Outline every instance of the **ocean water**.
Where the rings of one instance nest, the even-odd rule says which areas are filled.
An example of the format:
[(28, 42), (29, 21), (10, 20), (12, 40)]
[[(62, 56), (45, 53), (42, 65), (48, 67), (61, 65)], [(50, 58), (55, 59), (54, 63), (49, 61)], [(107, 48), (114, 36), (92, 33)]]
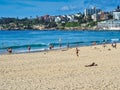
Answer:
[(7, 53), (7, 48), (11, 48), (13, 49), (13, 53), (19, 53), (28, 52), (28, 47), (29, 45), (31, 47), (31, 51), (36, 51), (49, 50), (49, 45), (52, 44), (54, 45), (54, 49), (58, 49), (61, 43), (62, 47), (63, 48), (67, 48), (65, 47), (69, 44), (70, 47), (81, 46), (86, 46), (91, 45), (92, 42), (96, 41), (98, 45), (103, 43), (103, 40), (107, 41), (107, 43), (111, 43), (111, 41), (116, 40), (118, 42), (120, 42), (120, 31), (89, 31), (91, 30), (85, 31), (71, 30), (67, 31), (57, 30), (41, 30), (43, 31), (35, 30), (31, 30), (21, 31), (23, 30), (15, 31), (9, 31), (1, 30), (0, 33), (0, 54)]

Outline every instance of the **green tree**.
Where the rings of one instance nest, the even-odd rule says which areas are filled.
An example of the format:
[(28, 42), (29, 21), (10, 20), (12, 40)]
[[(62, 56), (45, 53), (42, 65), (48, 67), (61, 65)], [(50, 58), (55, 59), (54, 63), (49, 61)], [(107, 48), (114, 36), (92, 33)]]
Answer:
[(67, 22), (65, 25), (65, 27), (76, 27), (81, 25), (77, 22)]

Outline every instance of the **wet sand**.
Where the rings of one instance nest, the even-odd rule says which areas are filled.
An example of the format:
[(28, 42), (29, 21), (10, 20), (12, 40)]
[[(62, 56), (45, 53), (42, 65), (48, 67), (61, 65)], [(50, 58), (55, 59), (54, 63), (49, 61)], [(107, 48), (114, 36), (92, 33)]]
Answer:
[[(102, 45), (94, 46), (82, 47), (78, 47), (79, 51), (79, 57), (77, 57), (75, 52), (75, 48), (68, 49), (64, 50), (57, 50), (42, 52), (30, 53), (20, 54), (16, 54), (0, 55), (0, 90), (120, 90), (120, 44), (117, 44), (117, 49), (111, 47), (111, 45), (107, 45), (106, 49)], [(88, 65), (94, 62), (99, 65), (97, 66), (89, 67), (85, 67), (85, 65)]]

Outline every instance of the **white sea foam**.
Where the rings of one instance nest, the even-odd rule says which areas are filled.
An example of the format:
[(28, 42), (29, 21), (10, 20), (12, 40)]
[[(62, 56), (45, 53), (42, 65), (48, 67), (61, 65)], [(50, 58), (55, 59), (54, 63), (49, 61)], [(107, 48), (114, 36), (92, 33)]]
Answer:
[(111, 39), (111, 42), (118, 42), (120, 40), (117, 38), (113, 38), (115, 39)]

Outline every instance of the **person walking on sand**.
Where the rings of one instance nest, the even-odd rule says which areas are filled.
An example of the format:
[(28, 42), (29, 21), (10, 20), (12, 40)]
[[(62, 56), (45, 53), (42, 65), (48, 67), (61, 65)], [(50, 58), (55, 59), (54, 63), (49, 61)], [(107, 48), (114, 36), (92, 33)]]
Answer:
[(76, 52), (77, 58), (79, 55), (79, 50), (80, 49), (76, 48)]
[(31, 48), (32, 47), (28, 46), (28, 52), (30, 53)]
[(112, 47), (115, 48), (116, 48), (117, 45), (115, 41), (113, 44), (112, 42)]

